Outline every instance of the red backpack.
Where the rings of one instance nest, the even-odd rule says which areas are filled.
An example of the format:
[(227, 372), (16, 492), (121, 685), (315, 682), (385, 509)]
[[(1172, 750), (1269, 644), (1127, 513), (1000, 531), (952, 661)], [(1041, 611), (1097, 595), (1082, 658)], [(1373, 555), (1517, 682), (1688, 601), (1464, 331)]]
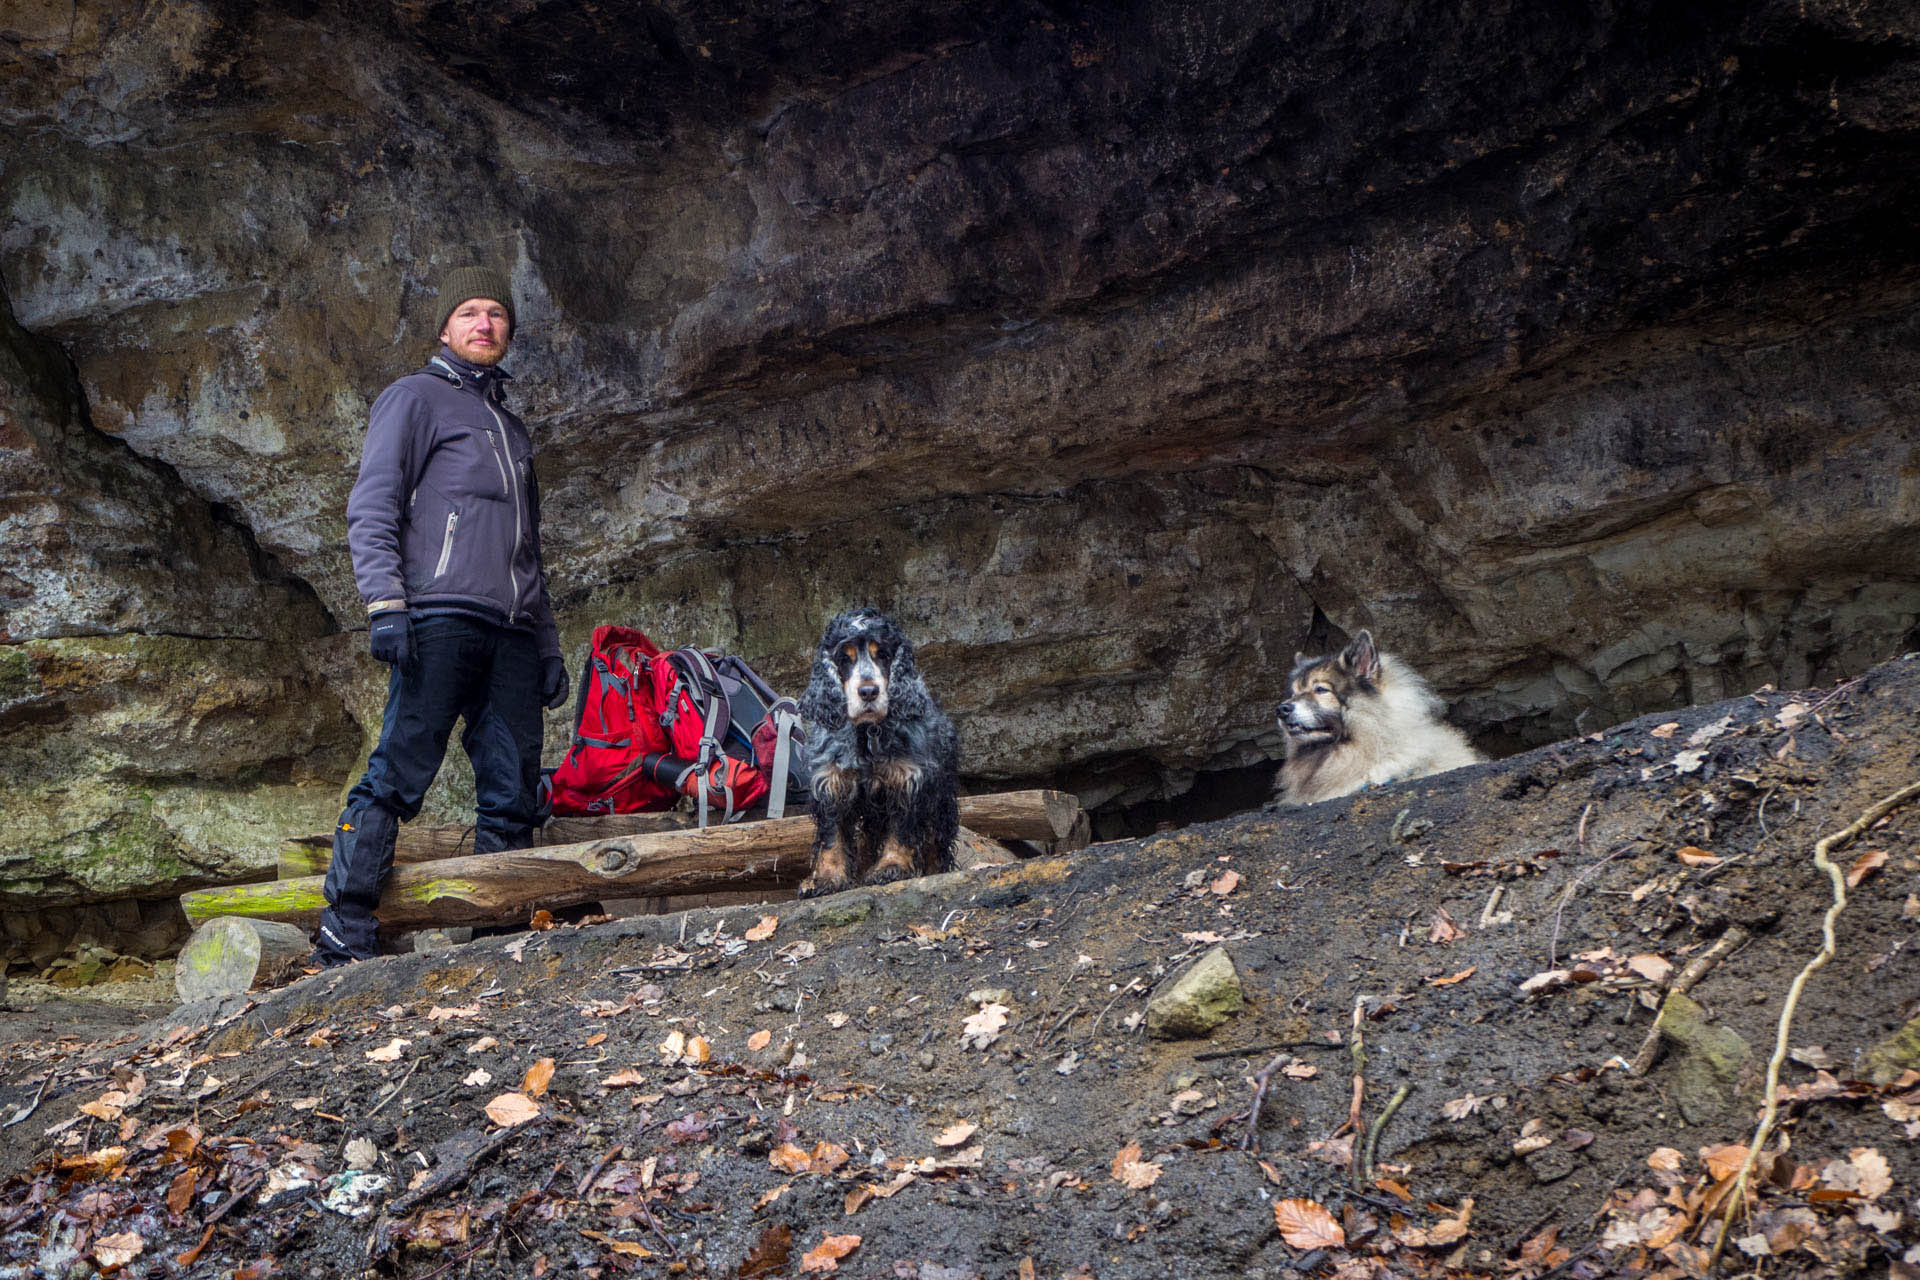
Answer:
[(646, 812), (671, 808), (682, 794), (696, 799), (701, 827), (707, 826), (709, 810), (719, 808), (722, 822), (732, 822), (765, 798), (769, 817), (782, 817), (790, 792), (803, 796), (804, 750), (796, 702), (779, 697), (741, 658), (690, 647), (663, 653), (645, 633), (625, 626), (596, 627), (588, 660), (581, 674), (574, 735), (568, 754), (550, 776), (552, 811), (557, 815)]

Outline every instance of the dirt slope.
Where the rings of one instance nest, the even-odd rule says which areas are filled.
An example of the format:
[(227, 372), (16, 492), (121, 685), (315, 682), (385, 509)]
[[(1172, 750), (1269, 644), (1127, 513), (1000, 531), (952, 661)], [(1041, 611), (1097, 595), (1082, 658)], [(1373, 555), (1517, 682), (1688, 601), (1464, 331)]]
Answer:
[[(713, 911), (519, 935), (315, 976), (239, 1008), (187, 1007), (114, 1047), (14, 1046), (0, 1118), (45, 1092), (29, 1120), (0, 1132), (0, 1277), (132, 1257), (118, 1274), (492, 1276), (666, 1274), (969, 1277), (1700, 1273), (1713, 1230), (1699, 1230), (1753, 1126), (1760, 1080), (1789, 981), (1818, 947), (1828, 881), (1809, 864), (1813, 841), (1920, 774), (1920, 663), (1908, 659), (1833, 691), (1760, 695), (1644, 721), (1499, 763), (1295, 812), (1269, 811), (1045, 861), (758, 910)], [(1808, 984), (1790, 1043), (1830, 1073), (1788, 1063), (1790, 1139), (1727, 1265), (1782, 1274), (1910, 1271), (1917, 1106), (1906, 1084), (1859, 1086), (1866, 1050), (1914, 1015), (1918, 808), (1908, 807), (1842, 850), (1841, 865), (1880, 849), (1840, 919), (1838, 956)], [(1150, 1039), (1141, 1020), (1147, 994), (1217, 943), (1234, 960), (1248, 1003), (1208, 1039)], [(1702, 1027), (1639, 1079), (1628, 1076), (1667, 980), (1737, 929), (1749, 933), (1692, 988)], [(1348, 1137), (1355, 1001), (1365, 1010), (1363, 1132), (1403, 1085), (1410, 1092), (1378, 1136), (1374, 1176), (1355, 1185)], [(342, 1214), (348, 1164), (370, 1162), (366, 1217)], [(1273, 1063), (1254, 1152), (1241, 1152), (1255, 1074)], [(506, 1131), (483, 1108), (510, 1093), (539, 1117)], [(831, 1237), (859, 1237), (836, 1263), (815, 1250)]]

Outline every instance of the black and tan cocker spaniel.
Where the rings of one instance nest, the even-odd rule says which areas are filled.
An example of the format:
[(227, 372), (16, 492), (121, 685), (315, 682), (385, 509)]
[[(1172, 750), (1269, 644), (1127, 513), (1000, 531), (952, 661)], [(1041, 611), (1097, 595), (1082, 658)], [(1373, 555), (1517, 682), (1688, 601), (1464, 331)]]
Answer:
[(807, 723), (816, 834), (811, 874), (799, 889), (803, 897), (829, 893), (860, 883), (876, 884), (950, 869), (958, 827), (958, 734), (924, 684), (907, 639), (887, 616), (868, 610), (855, 610), (834, 616), (822, 636), (800, 713)]

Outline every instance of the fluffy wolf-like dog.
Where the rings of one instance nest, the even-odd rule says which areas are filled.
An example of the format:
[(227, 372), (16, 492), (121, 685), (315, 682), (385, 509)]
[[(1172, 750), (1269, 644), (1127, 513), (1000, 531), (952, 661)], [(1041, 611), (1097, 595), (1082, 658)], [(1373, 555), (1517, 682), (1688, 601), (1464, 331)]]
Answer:
[(799, 889), (802, 896), (830, 893), (857, 883), (876, 884), (950, 869), (958, 827), (958, 736), (921, 677), (910, 642), (890, 618), (870, 610), (856, 610), (833, 617), (821, 638), (800, 712), (808, 723), (816, 836), (811, 873)]
[(1460, 731), (1443, 721), (1444, 704), (1415, 672), (1395, 657), (1379, 652), (1370, 633), (1362, 629), (1340, 653), (1319, 657), (1297, 654), (1291, 678), (1291, 697), (1275, 709), (1278, 720), (1287, 737), (1287, 757), (1276, 778), (1280, 801), (1292, 805), (1310, 804), (1392, 782), (1421, 777), (1485, 760)]

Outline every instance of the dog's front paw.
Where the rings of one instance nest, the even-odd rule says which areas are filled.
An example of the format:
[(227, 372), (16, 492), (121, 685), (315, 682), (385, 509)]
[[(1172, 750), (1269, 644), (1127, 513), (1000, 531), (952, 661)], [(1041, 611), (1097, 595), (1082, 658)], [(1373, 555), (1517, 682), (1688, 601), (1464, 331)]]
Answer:
[(798, 886), (797, 895), (801, 898), (810, 898), (838, 892), (853, 887), (853, 882), (848, 878), (816, 874), (809, 877)]
[(883, 885), (910, 878), (914, 875), (913, 869), (909, 866), (894, 862), (881, 862), (871, 869), (865, 877), (864, 883), (874, 886)]

